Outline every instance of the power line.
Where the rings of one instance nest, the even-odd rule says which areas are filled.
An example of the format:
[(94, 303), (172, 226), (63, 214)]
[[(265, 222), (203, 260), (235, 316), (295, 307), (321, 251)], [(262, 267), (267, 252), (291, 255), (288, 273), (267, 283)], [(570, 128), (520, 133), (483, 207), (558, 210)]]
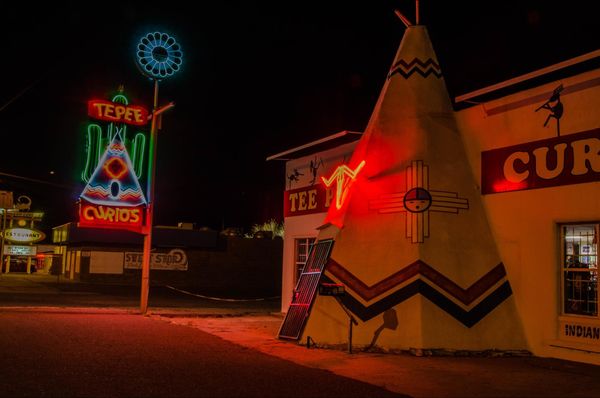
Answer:
[(62, 188), (68, 189), (70, 190), (74, 188), (75, 187), (70, 186), (46, 181), (17, 175), (6, 173), (0, 172), (0, 176), (3, 176), (22, 180), (43, 184), (50, 185)]
[(1, 107), (0, 108), (0, 112), (2, 111), (12, 103), (27, 92), (30, 89), (35, 85), (41, 81), (41, 79), (37, 79), (31, 83), (12, 98)]

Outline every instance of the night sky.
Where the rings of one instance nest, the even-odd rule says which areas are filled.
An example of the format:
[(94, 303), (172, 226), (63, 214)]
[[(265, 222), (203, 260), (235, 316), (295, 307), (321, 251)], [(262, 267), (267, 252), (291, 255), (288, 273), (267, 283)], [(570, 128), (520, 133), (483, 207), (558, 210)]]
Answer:
[[(266, 162), (265, 157), (343, 130), (363, 131), (405, 29), (393, 11), (396, 7), (414, 21), (414, 2), (409, 0), (348, 2), (330, 1), (270, 2), (253, 1), (197, 2), (81, 2), (64, 4), (17, 2), (3, 6), (0, 24), (3, 40), (0, 67), (0, 128), (2, 151), (0, 162), (0, 188), (31, 196), (34, 210), (46, 211), (45, 229), (76, 220), (76, 202), (84, 184), (79, 177), (83, 167), (88, 98), (111, 98), (122, 83), (130, 103), (152, 107), (152, 82), (137, 70), (134, 59), (136, 41), (149, 31), (162, 31), (174, 36), (184, 49), (183, 71), (161, 83), (159, 103), (175, 102), (177, 107), (165, 114), (158, 142), (155, 224), (174, 225), (178, 222), (194, 222), (197, 226), (249, 228), (253, 224), (273, 218), (281, 220), (284, 183), (284, 162)], [(590, 1), (563, 2), (565, 9), (545, 1), (461, 2), (421, 0), (421, 22), (427, 26), (452, 97), (598, 49), (600, 27)], [(10, 177), (3, 174), (18, 175), (29, 179)]]

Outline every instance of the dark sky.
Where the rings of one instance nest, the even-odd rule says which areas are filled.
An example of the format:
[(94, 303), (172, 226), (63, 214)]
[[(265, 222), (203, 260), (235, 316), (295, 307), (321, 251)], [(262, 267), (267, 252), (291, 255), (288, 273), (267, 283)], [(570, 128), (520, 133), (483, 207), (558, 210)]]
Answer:
[[(414, 21), (414, 2), (405, 0), (264, 2), (248, 1), (187, 2), (76, 2), (65, 4), (18, 2), (3, 6), (0, 22), (3, 40), (0, 67), (0, 129), (2, 150), (0, 172), (61, 184), (62, 187), (0, 175), (0, 188), (31, 196), (34, 208), (47, 212), (45, 228), (76, 220), (76, 200), (84, 185), (79, 178), (83, 165), (87, 99), (110, 97), (122, 83), (131, 102), (151, 107), (153, 83), (138, 72), (134, 62), (134, 46), (142, 35), (150, 31), (163, 31), (174, 36), (184, 49), (183, 71), (161, 83), (160, 102), (176, 101), (176, 107), (165, 115), (158, 145), (155, 223), (173, 225), (181, 221), (220, 229), (221, 225), (247, 227), (272, 217), (281, 219), (284, 163), (264, 161), (267, 156), (342, 130), (363, 131), (405, 29), (393, 12), (396, 7)], [(452, 97), (597, 49), (600, 29), (591, 1), (562, 2), (564, 9), (546, 1), (461, 2), (421, 0), (421, 22), (427, 26)]]

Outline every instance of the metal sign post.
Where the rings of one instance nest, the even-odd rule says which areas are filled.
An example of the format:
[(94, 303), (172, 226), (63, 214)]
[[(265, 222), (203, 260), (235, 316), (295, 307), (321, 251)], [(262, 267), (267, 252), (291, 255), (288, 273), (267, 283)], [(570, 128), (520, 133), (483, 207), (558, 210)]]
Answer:
[(158, 108), (158, 81), (174, 75), (180, 69), (183, 54), (179, 45), (172, 36), (165, 33), (153, 32), (142, 37), (137, 46), (136, 58), (137, 64), (143, 74), (151, 78), (154, 82), (154, 96), (149, 148), (146, 219), (144, 225), (144, 242), (142, 260), (141, 293), (140, 300), (140, 310), (142, 315), (147, 314), (149, 289), (149, 280), (152, 238), (152, 229), (154, 206), (154, 181), (156, 164), (157, 131), (160, 126), (160, 114), (174, 106), (173, 101), (164, 107)]

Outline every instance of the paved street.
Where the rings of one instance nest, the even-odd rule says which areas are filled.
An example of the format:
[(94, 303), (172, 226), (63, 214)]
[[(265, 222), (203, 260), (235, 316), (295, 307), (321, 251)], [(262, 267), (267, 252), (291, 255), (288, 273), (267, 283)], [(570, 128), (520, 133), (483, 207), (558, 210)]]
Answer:
[(0, 397), (33, 396), (72, 397), (188, 397), (375, 397), (398, 396), (376, 386), (339, 376), (327, 371), (306, 367), (252, 350), (246, 349), (196, 329), (157, 321), (149, 318), (115, 311), (41, 311), (0, 309), (0, 366), (2, 373), (0, 380)]
[[(19, 306), (41, 306), (122, 308), (126, 308), (134, 312), (138, 311), (140, 303), (140, 288), (135, 286), (109, 285), (73, 282), (65, 278), (41, 274), (10, 273), (0, 275), (0, 307)], [(215, 313), (222, 313), (224, 309), (229, 313), (267, 313), (280, 311), (280, 302), (278, 298), (256, 301), (224, 301), (204, 299), (177, 291), (165, 286), (154, 286), (150, 287), (149, 302), (149, 311), (159, 311), (167, 309), (174, 311), (200, 311), (206, 314)]]
[(254, 302), (226, 302), (202, 299), (168, 289), (151, 289), (150, 316), (139, 316), (139, 292), (134, 288), (119, 286), (98, 286), (62, 281), (58, 284), (48, 276), (12, 274), (0, 278), (0, 396), (70, 397), (175, 396), (248, 397), (383, 396), (442, 397), (600, 397), (600, 366), (547, 358), (527, 357), (417, 357), (407, 354), (356, 352), (350, 355), (346, 351), (305, 347), (275, 338), (282, 320), (277, 299)]

